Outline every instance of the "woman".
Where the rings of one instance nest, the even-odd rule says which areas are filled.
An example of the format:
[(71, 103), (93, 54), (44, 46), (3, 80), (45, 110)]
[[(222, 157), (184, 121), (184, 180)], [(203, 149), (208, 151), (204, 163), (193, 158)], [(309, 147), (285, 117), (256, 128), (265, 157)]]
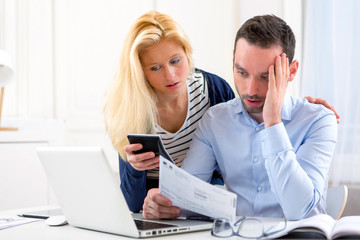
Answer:
[(104, 111), (105, 113), (107, 129), (114, 146), (119, 152), (119, 164), (121, 183), (121, 188), (131, 211), (136, 212), (140, 211), (148, 189), (158, 187), (158, 170), (159, 160), (152, 152), (137, 154), (132, 152), (142, 148), (141, 144), (128, 144), (127, 133), (155, 133), (160, 135), (167, 150), (176, 164), (180, 166), (188, 149), (198, 122), (206, 110), (211, 106), (234, 98), (234, 93), (226, 81), (216, 75), (197, 69), (193, 68), (191, 59), (192, 49), (188, 40), (183, 31), (177, 23), (167, 15), (156, 12), (149, 12), (140, 17), (132, 27), (125, 41), (121, 59), (120, 68), (108, 93)]
[[(218, 103), (224, 102), (234, 98), (234, 93), (225, 80), (213, 74), (194, 68), (191, 60), (192, 49), (188, 40), (180, 26), (171, 18), (167, 15), (156, 12), (150, 12), (141, 16), (132, 27), (125, 40), (123, 48), (119, 70), (108, 93), (104, 110), (107, 129), (114, 147), (119, 153), (119, 165), (121, 184), (121, 188), (127, 201), (130, 211), (139, 212), (149, 189), (158, 187), (158, 174), (159, 158), (155, 156), (153, 152), (134, 154), (133, 152), (142, 148), (141, 144), (128, 144), (127, 133), (155, 133), (160, 135), (167, 150), (176, 164), (180, 167), (188, 149), (199, 120), (208, 108)], [(325, 100), (310, 98), (311, 102), (318, 102), (330, 108)]]

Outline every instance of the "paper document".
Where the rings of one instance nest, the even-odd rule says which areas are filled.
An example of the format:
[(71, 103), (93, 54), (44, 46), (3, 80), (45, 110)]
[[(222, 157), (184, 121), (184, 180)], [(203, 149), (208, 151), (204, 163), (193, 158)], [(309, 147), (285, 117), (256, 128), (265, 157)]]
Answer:
[(232, 221), (235, 221), (236, 213), (236, 209), (237, 195), (224, 189), (219, 188), (204, 181), (196, 177), (181, 169), (164, 158), (160, 155), (160, 165), (159, 188), (159, 193), (173, 202), (173, 205), (199, 214), (215, 218), (226, 218)]
[(15, 217), (16, 218), (10, 217), (12, 218), (4, 217), (0, 217), (0, 230), (3, 229), (20, 225), (37, 221), (40, 221), (40, 219), (23, 218), (19, 218)]

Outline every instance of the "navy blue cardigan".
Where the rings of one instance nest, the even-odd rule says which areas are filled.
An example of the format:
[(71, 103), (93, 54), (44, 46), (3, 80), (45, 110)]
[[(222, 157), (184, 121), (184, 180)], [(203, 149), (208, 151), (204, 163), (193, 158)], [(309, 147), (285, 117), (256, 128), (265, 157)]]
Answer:
[[(158, 187), (158, 180), (149, 181), (146, 177), (146, 171), (139, 171), (133, 168), (129, 162), (123, 160), (119, 154), (119, 164), (120, 178), (121, 182), (120, 186), (129, 207), (132, 212), (139, 212), (142, 208), (143, 203), (149, 189)], [(235, 97), (234, 93), (228, 83), (223, 79), (218, 76), (204, 71), (199, 69), (195, 70), (202, 72), (204, 76), (207, 81), (209, 98), (210, 100), (210, 106), (233, 99)]]

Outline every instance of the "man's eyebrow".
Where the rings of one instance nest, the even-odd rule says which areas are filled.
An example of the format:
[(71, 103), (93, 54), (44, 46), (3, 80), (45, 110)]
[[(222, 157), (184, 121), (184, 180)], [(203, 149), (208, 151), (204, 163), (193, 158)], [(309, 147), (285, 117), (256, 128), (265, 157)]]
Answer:
[[(235, 63), (234, 66), (235, 68), (241, 71), (247, 72), (246, 69), (245, 69), (238, 64)], [(267, 71), (265, 72), (258, 73), (261, 75), (267, 75), (270, 73)]]
[(239, 65), (235, 63), (234, 66), (235, 68), (239, 70), (247, 72), (246, 71), (243, 67), (242, 67)]

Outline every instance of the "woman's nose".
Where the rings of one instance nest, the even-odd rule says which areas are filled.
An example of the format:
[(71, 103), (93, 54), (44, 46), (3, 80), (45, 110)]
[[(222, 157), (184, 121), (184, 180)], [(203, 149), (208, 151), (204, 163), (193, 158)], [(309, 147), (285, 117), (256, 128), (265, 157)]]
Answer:
[(171, 67), (166, 67), (165, 70), (165, 76), (166, 80), (173, 80), (175, 76), (175, 70)]

